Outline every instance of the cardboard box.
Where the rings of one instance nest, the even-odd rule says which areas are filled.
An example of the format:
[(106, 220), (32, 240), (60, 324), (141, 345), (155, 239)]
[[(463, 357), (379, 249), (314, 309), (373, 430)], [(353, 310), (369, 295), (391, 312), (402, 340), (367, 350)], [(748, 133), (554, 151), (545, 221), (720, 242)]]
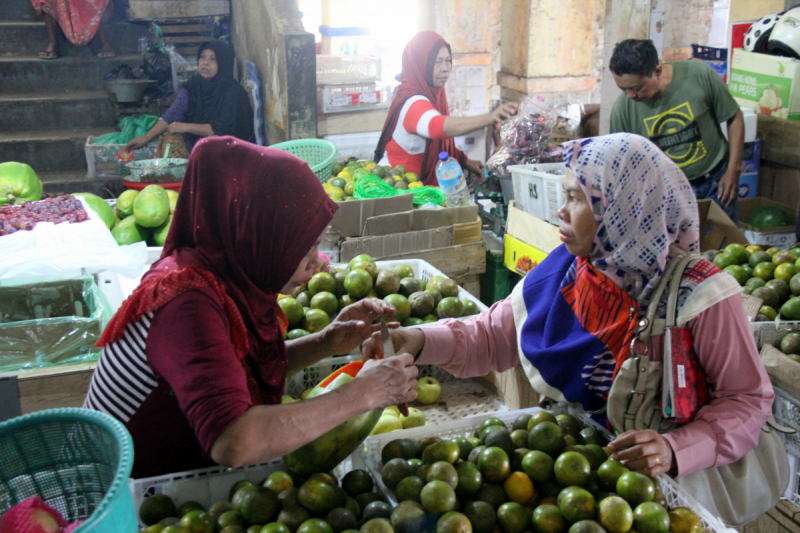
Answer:
[(559, 228), (516, 207), (516, 203), (513, 200), (509, 205), (506, 233), (521, 241), (547, 253), (551, 251), (562, 244), (560, 239)]
[(445, 227), (428, 230), (416, 231), (387, 235), (344, 239), (340, 246), (340, 262), (345, 263), (362, 254), (366, 254), (374, 258), (378, 259), (420, 251), (452, 246), (455, 226), (451, 225)]
[(524, 276), (528, 273), (546, 258), (548, 254), (535, 247), (523, 242), (508, 234), (504, 236), (504, 264), (508, 269), (517, 274)]
[(366, 221), (371, 217), (413, 210), (413, 194), (402, 194), (393, 197), (362, 200), (355, 200), (339, 203), (339, 209), (336, 213), (331, 223), (332, 229), (341, 233), (343, 237), (357, 237), (362, 236)]
[(758, 113), (800, 121), (800, 60), (750, 52), (737, 48), (733, 53), (729, 83), (729, 91), (740, 105), (752, 108)]
[[(749, 243), (756, 244), (766, 244), (779, 247), (787, 250), (793, 243), (797, 242), (796, 235), (796, 212), (795, 208), (761, 197), (744, 199), (739, 201), (739, 212), (743, 234), (748, 239)], [(746, 222), (755, 211), (762, 207), (776, 207), (780, 209), (790, 217), (791, 223), (790, 225), (767, 229), (760, 229), (750, 226)]]
[[(736, 225), (724, 212), (720, 206), (711, 200), (698, 200), (698, 207), (700, 223), (700, 245), (702, 253), (708, 250), (720, 250), (729, 244), (737, 243), (746, 245), (750, 244), (745, 236)], [(741, 201), (740, 202), (740, 218), (741, 216)]]
[(411, 210), (384, 215), (371, 217), (367, 219), (364, 227), (363, 236), (378, 236), (426, 230), (451, 226), (457, 224), (474, 223), (478, 217), (478, 205), (470, 205), (470, 206), (429, 210), (425, 209)]

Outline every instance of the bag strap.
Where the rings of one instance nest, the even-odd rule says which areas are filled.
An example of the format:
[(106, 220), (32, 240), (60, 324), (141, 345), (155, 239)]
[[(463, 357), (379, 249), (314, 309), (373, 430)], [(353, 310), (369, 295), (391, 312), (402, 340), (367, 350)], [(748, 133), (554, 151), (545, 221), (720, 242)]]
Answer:
[[(673, 277), (677, 271), (679, 281), (683, 274), (683, 269), (678, 270), (678, 265), (682, 263), (685, 268), (683, 261), (687, 256), (691, 259), (691, 253), (683, 252), (670, 260), (666, 266), (659, 282), (654, 290), (650, 300), (650, 304), (645, 318), (641, 320), (639, 325), (641, 329), (637, 334), (638, 341), (645, 345), (648, 344), (654, 321), (658, 305), (665, 290), (671, 283)], [(674, 302), (677, 303), (677, 294)]]
[(680, 283), (686, 268), (691, 261), (697, 256), (687, 253), (676, 258), (677, 265), (673, 276), (669, 284), (669, 289), (667, 305), (666, 324), (666, 328), (675, 327), (676, 323), (677, 307), (677, 303), (680, 287)]

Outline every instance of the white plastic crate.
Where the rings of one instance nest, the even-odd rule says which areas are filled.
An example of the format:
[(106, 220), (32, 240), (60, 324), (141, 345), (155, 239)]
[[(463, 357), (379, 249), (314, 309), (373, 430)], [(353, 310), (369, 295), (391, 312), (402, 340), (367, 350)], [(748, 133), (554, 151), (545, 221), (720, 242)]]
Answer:
[(388, 108), (391, 100), (389, 86), (378, 82), (369, 82), (371, 83), (340, 85), (325, 85), (318, 88), (318, 109), (324, 114), (367, 110), (374, 110)]
[(759, 349), (768, 344), (779, 347), (781, 341), (786, 334), (793, 331), (800, 331), (800, 321), (793, 321), (781, 320), (779, 316), (775, 321), (763, 322), (751, 322), (750, 326), (755, 338), (756, 343)]
[(359, 160), (370, 160), (374, 157), (374, 153), (381, 135), (380, 131), (374, 132), (353, 133), (345, 134), (337, 134), (324, 136), (323, 139), (328, 141), (335, 145), (337, 149), (337, 160), (344, 161), (353, 156)]
[[(397, 438), (421, 439), (425, 437), (438, 436), (442, 438), (471, 437), (483, 421), (491, 416), (498, 418), (508, 426), (521, 414), (532, 414), (543, 409), (539, 407), (512, 411), (485, 416), (477, 416), (433, 427), (427, 426), (368, 437), (363, 444), (353, 454), (353, 463), (364, 463), (381, 491), (392, 505), (398, 504), (394, 495), (383, 483), (380, 473), (382, 468), (381, 451), (384, 445)], [(662, 475), (657, 478), (670, 508), (679, 507), (686, 507), (696, 512), (704, 527), (716, 533), (735, 533), (735, 530), (727, 528), (721, 520), (713, 515), (682, 488), (666, 475)], [(610, 433), (595, 422), (585, 413), (570, 407), (559, 406), (547, 410), (557, 414), (566, 412), (573, 415), (583, 424), (595, 428), (607, 438), (611, 439)]]
[[(265, 463), (237, 468), (229, 468), (218, 466), (155, 477), (129, 480), (129, 484), (132, 494), (137, 517), (142, 503), (147, 497), (162, 494), (172, 498), (176, 506), (189, 501), (195, 501), (207, 508), (218, 501), (229, 500), (229, 492), (234, 483), (241, 480), (247, 480), (260, 485), (272, 472), (288, 470), (281, 459)], [(334, 469), (334, 475), (340, 480), (348, 472), (358, 467), (354, 465), (352, 459), (348, 457)], [(140, 520), (140, 527), (146, 527)]]
[(564, 200), (564, 194), (562, 180), (566, 172), (566, 163), (549, 163), (547, 164), (517, 165), (508, 166), (508, 170), (512, 176), (514, 195), (514, 199), (518, 207), (525, 212), (552, 224), (559, 225), (558, 211)]
[[(471, 379), (459, 379), (442, 368), (432, 365), (417, 365), (419, 370), (418, 378), (432, 376), (440, 382), (442, 389), (440, 399), (432, 405), (413, 405), (424, 412), (428, 425), (433, 426), (472, 416), (509, 411), (506, 405), (493, 393)], [(334, 371), (352, 362), (361, 360), (360, 356), (350, 355), (325, 359), (296, 373), (287, 379), (285, 394), (297, 397), (304, 391), (315, 386)]]
[(332, 85), (365, 83), (379, 80), (381, 76), (381, 59), (356, 55), (321, 55), (316, 55), (316, 85)]
[[(87, 139), (85, 146), (85, 156), (88, 170), (87, 174), (89, 179), (104, 178), (113, 178), (125, 176), (130, 173), (123, 163), (117, 159), (116, 154), (121, 150), (125, 150), (125, 145), (113, 145), (91, 144), (98, 138), (90, 136)], [(155, 158), (155, 154), (158, 146), (158, 142), (154, 141), (139, 149), (134, 151), (134, 161)]]

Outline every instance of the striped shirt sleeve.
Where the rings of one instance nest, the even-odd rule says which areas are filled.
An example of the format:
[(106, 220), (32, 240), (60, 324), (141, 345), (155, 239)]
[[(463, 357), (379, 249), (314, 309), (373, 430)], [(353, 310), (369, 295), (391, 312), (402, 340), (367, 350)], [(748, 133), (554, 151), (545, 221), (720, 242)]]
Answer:
[(444, 124), (445, 116), (438, 112), (427, 98), (421, 97), (412, 103), (408, 109), (403, 120), (403, 128), (410, 133), (419, 135), (426, 138), (439, 139), (445, 138), (444, 129)]

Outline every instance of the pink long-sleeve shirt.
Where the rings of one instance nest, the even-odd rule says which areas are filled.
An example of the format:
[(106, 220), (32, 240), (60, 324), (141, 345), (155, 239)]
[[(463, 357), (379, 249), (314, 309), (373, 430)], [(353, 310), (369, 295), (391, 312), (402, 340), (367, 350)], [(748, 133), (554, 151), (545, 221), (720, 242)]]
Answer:
[[(764, 367), (760, 360), (740, 296), (736, 294), (715, 304), (685, 324), (692, 334), (695, 349), (712, 388), (710, 404), (701, 409), (694, 421), (675, 429), (663, 436), (672, 446), (677, 465), (677, 476), (683, 476), (711, 467), (719, 467), (735, 462), (756, 446), (761, 428), (771, 414), (774, 392)], [(418, 364), (436, 364), (458, 377), (482, 376), (491, 371), (502, 372), (520, 364), (516, 330), (510, 298), (493, 305), (491, 309), (475, 318), (462, 321), (450, 320), (441, 325), (422, 328), (425, 336), (425, 346), (418, 359)], [(649, 349), (654, 361), (661, 358), (661, 337), (651, 337)]]

